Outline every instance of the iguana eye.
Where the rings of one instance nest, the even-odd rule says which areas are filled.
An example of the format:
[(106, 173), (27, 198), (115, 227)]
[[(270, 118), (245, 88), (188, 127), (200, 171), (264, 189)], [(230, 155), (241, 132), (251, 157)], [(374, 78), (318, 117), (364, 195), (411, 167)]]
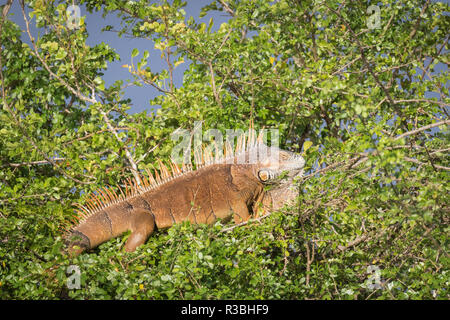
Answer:
[(269, 171), (265, 170), (261, 170), (258, 172), (258, 176), (259, 178), (262, 182), (266, 182), (270, 179), (270, 175), (271, 176)]

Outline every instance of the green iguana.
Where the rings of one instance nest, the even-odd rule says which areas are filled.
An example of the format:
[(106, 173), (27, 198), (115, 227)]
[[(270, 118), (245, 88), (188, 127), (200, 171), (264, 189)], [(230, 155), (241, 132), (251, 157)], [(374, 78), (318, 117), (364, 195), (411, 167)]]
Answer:
[[(118, 193), (111, 188), (104, 188), (91, 195), (84, 206), (79, 205), (76, 215), (77, 223), (65, 232), (64, 238), (70, 254), (76, 255), (131, 230), (124, 249), (130, 253), (146, 241), (149, 236), (156, 228), (161, 229), (167, 228), (176, 223), (188, 220), (192, 223), (202, 223), (211, 224), (220, 218), (226, 221), (234, 217), (234, 223), (246, 222), (252, 213), (282, 206), (285, 200), (292, 200), (296, 195), (287, 189), (292, 178), (302, 173), (305, 162), (300, 155), (274, 147), (267, 147), (262, 140), (262, 134), (257, 138), (250, 133), (246, 139), (245, 133), (238, 140), (237, 149), (233, 151), (229, 143), (224, 149), (224, 158), (214, 157), (206, 151), (200, 158), (200, 163), (194, 171), (191, 165), (180, 168), (173, 161), (170, 165), (171, 171), (159, 160), (160, 169), (155, 171), (155, 178), (147, 169), (147, 176), (142, 175), (141, 185), (134, 179), (128, 181), (124, 189), (120, 188)], [(280, 188), (267, 191), (264, 186), (277, 183)]]

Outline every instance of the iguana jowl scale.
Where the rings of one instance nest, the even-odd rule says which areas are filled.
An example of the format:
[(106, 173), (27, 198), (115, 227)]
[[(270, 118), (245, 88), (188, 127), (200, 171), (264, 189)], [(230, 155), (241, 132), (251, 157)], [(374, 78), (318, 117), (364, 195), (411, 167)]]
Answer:
[[(211, 224), (219, 218), (225, 220), (233, 217), (236, 223), (245, 221), (263, 205), (267, 208), (271, 206), (281, 207), (282, 203), (279, 199), (272, 199), (275, 194), (269, 194), (263, 189), (266, 184), (280, 183), (279, 178), (282, 173), (287, 171), (286, 180), (301, 174), (305, 161), (300, 155), (263, 144), (261, 134), (257, 139), (250, 129), (247, 139), (244, 135), (239, 138), (235, 152), (229, 147), (224, 148), (225, 156), (220, 159), (207, 152), (197, 159), (201, 163), (196, 170), (184, 166), (181, 170), (175, 163), (171, 163), (171, 171), (160, 161), (160, 173), (155, 169), (155, 179), (149, 171), (141, 180), (143, 185), (139, 186), (136, 180), (129, 180), (124, 191), (119, 187), (119, 194), (112, 189), (104, 188), (99, 190), (97, 194), (92, 194), (84, 207), (80, 205), (77, 213), (78, 223), (67, 231), (65, 238), (71, 254), (78, 254), (131, 230), (131, 233), (125, 245), (125, 251), (134, 251), (136, 247), (144, 243), (155, 228), (163, 229), (186, 220), (196, 223)], [(280, 196), (287, 189), (286, 182), (276, 195)]]

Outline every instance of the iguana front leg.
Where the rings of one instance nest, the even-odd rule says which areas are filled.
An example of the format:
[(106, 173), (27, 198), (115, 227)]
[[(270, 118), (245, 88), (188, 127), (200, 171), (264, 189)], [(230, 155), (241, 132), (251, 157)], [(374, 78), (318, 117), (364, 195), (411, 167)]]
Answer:
[(296, 199), (298, 195), (298, 189), (293, 183), (289, 181), (281, 185), (260, 194), (260, 195), (255, 202), (252, 209), (255, 218), (260, 217), (269, 213), (281, 209), (284, 205), (292, 206), (296, 205)]
[(247, 206), (245, 202), (238, 202), (231, 205), (233, 212), (233, 217), (235, 224), (238, 224), (246, 221), (250, 219), (250, 214)]
[(129, 252), (133, 252), (138, 246), (144, 243), (153, 232), (155, 228), (155, 221), (154, 217), (150, 211), (142, 209), (136, 209), (133, 212), (133, 220), (130, 225), (131, 233), (125, 245), (125, 251)]
[(272, 199), (270, 192), (262, 192), (258, 197), (254, 203), (252, 209), (253, 213), (253, 217), (256, 218), (263, 216), (269, 212), (271, 208), (273, 200)]

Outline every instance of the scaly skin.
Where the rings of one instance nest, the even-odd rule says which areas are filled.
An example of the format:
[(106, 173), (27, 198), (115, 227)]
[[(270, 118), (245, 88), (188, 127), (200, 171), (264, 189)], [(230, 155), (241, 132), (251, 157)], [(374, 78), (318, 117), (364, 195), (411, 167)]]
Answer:
[[(294, 184), (293, 179), (289, 179), (286, 181), (274, 186), (269, 190), (262, 193), (260, 198), (254, 205), (253, 210), (252, 210), (255, 216), (259, 217), (280, 209), (286, 205), (288, 206), (292, 206), (296, 205), (296, 199), (299, 194), (298, 189)], [(302, 171), (301, 173), (296, 176), (302, 176)]]
[[(145, 190), (135, 191), (125, 197), (116, 197), (110, 192), (104, 190), (98, 197), (94, 197), (82, 221), (70, 231), (66, 238), (70, 253), (75, 255), (129, 231), (131, 232), (124, 249), (129, 252), (134, 251), (139, 245), (143, 244), (154, 230), (167, 228), (177, 223), (188, 220), (193, 223), (201, 223), (212, 224), (218, 219), (227, 220), (233, 217), (236, 224), (250, 219), (251, 212), (256, 212), (259, 203), (263, 204), (264, 209), (281, 207), (283, 203), (283, 196), (289, 195), (289, 199), (293, 198), (292, 194), (286, 193), (287, 183), (280, 186), (279, 190), (275, 189), (266, 194), (263, 186), (274, 182), (283, 171), (288, 171), (290, 179), (299, 173), (304, 165), (304, 159), (288, 151), (280, 150), (280, 161), (271, 156), (259, 160), (255, 163), (239, 163), (236, 156), (232, 161), (209, 164), (194, 171), (174, 175), (170, 178)], [(259, 146), (245, 151), (245, 160), (249, 162), (250, 154), (261, 153)]]

